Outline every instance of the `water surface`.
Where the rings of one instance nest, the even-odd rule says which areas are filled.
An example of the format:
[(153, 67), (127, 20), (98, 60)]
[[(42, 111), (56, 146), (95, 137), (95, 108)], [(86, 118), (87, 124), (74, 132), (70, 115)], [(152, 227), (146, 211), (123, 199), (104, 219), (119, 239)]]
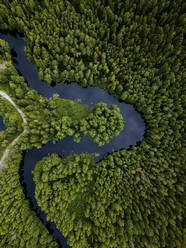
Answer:
[(0, 116), (0, 131), (2, 131), (6, 129), (6, 128), (3, 122), (3, 118), (4, 117)]

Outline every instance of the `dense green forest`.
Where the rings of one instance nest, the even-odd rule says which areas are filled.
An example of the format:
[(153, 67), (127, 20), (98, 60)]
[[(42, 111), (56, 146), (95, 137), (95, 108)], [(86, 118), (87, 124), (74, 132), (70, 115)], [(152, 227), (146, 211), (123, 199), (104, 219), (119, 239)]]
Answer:
[[(89, 113), (87, 110), (85, 112), (85, 106), (75, 103), (74, 101), (72, 105), (70, 100), (62, 99), (55, 99), (61, 102), (63, 107), (58, 107), (60, 110), (63, 116), (52, 125), (56, 128), (55, 129), (59, 130), (55, 136), (57, 140), (63, 138), (68, 135), (73, 135), (76, 142), (80, 142), (82, 136), (88, 136), (93, 140), (100, 146), (104, 145), (104, 144), (109, 142), (111, 137), (119, 135), (120, 131), (124, 128), (123, 118), (120, 113), (120, 109), (115, 105), (109, 107), (104, 103), (97, 103)], [(69, 108), (69, 113), (66, 117), (65, 111), (66, 112)], [(77, 114), (73, 114), (73, 108), (76, 113)], [(66, 111), (63, 110), (66, 106)], [(76, 109), (80, 109), (77, 111)]]
[[(0, 28), (6, 30), (16, 30), (23, 34), (27, 42), (26, 52), (30, 60), (34, 62), (38, 70), (40, 78), (48, 82), (56, 81), (65, 82), (79, 81), (83, 86), (92, 85), (98, 85), (125, 102), (133, 104), (145, 119), (147, 127), (146, 136), (139, 146), (135, 147), (128, 151), (123, 149), (108, 156), (95, 165), (89, 155), (77, 155), (64, 159), (59, 158), (55, 155), (50, 156), (39, 162), (35, 170), (35, 179), (37, 183), (36, 195), (41, 206), (47, 213), (49, 218), (53, 219), (74, 247), (129, 248), (135, 247), (146, 248), (181, 248), (185, 246), (183, 217), (184, 211), (184, 179), (185, 162), (183, 145), (184, 139), (184, 62), (185, 9), (186, 5), (183, 0), (172, 1), (168, 0), (111, 0), (81, 0), (45, 0), (41, 1), (31, 0), (0, 0)], [(0, 190), (1, 208), (0, 223), (6, 223), (0, 226), (0, 247), (32, 247), (56, 247), (56, 243), (46, 235), (46, 229), (39, 224), (35, 215), (28, 209), (13, 208), (13, 203), (24, 208), (27, 204), (18, 181), (18, 165), (21, 160), (17, 156), (10, 158), (11, 167), (0, 174)], [(28, 148), (31, 144), (39, 147), (54, 137), (54, 128), (49, 120), (56, 117), (56, 109), (55, 102), (46, 100), (32, 91), (25, 90), (22, 77), (14, 75), (15, 68), (7, 66), (6, 77), (11, 89), (16, 92), (17, 103), (25, 109), (31, 130), (38, 130), (38, 134), (34, 131), (26, 136), (22, 149)], [(28, 230), (28, 225), (22, 216), (34, 223), (33, 230)], [(33, 121), (37, 117), (42, 126), (47, 125), (43, 134), (43, 128)], [(32, 104), (28, 104), (21, 99), (26, 95)], [(5, 184), (15, 177), (15, 186), (9, 183)], [(18, 196), (12, 193), (16, 187), (20, 193)], [(53, 200), (57, 209), (49, 207)], [(12, 218), (7, 218), (10, 208)], [(37, 238), (32, 241), (33, 233)], [(60, 202), (58, 195), (64, 200)], [(18, 238), (11, 238), (16, 234)], [(2, 75), (0, 71), (0, 82)]]
[(0, 217), (0, 248), (11, 247), (20, 247), (24, 248), (35, 247), (51, 248), (58, 247), (57, 244), (38, 218), (35, 212), (31, 210), (28, 200), (26, 200), (23, 191), (23, 189), (20, 183), (19, 167), (22, 159), (21, 152), (17, 148), (17, 152), (10, 155), (7, 162), (9, 168), (0, 172), (0, 208), (1, 212)]

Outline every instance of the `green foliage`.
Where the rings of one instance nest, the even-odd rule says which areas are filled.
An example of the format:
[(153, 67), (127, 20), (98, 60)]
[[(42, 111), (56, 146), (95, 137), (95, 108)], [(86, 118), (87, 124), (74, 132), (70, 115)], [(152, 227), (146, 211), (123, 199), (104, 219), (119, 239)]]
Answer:
[(119, 135), (120, 131), (124, 128), (123, 119), (122, 115), (120, 114), (120, 110), (115, 104), (109, 107), (104, 103), (100, 103), (96, 104), (92, 110), (89, 113), (86, 105), (81, 105), (74, 102), (70, 100), (62, 99), (57, 99), (57, 103), (58, 117), (63, 116), (52, 124), (57, 131), (57, 133), (54, 139), (55, 141), (61, 139), (65, 137), (74, 135), (74, 139), (76, 142), (80, 142), (82, 136), (89, 136), (93, 140), (100, 146), (105, 144), (109, 142), (110, 138), (114, 136)]
[[(122, 247), (129, 248), (133, 247), (146, 248), (152, 247), (161, 248), (184, 248), (184, 225), (183, 221), (184, 207), (184, 176), (185, 162), (183, 145), (184, 131), (184, 62), (185, 56), (183, 39), (186, 31), (184, 19), (185, 4), (183, 0), (171, 1), (167, 0), (155, 1), (120, 0), (108, 1), (104, 0), (60, 1), (55, 0), (35, 1), (2, 0), (0, 6), (0, 29), (6, 29), (17, 30), (24, 34), (27, 41), (27, 54), (37, 67), (41, 78), (49, 81), (71, 81), (81, 82), (83, 86), (90, 85), (98, 85), (122, 100), (132, 104), (141, 112), (146, 121), (147, 126), (146, 137), (139, 147), (134, 147), (129, 151), (122, 150), (109, 156), (96, 165), (94, 181), (92, 198), (86, 195), (88, 201), (85, 219), (90, 224), (87, 228), (83, 221), (73, 223), (73, 217), (66, 216), (70, 224), (64, 228), (64, 235), (69, 235), (69, 241), (75, 248), (94, 247)], [(34, 144), (41, 144), (41, 136), (35, 134), (39, 124), (30, 138), (36, 137)], [(51, 217), (50, 209), (42, 196), (42, 206)], [(75, 204), (69, 204), (67, 199), (67, 204), (76, 215)], [(45, 133), (53, 136), (49, 123)], [(82, 198), (81, 207), (85, 201), (82, 195), (77, 194), (78, 201)], [(62, 208), (56, 217), (65, 216)], [(65, 206), (64, 210), (67, 214), (69, 208)], [(88, 182), (82, 176), (84, 185)], [(9, 225), (13, 222), (7, 218)], [(66, 184), (67, 190), (71, 184)], [(59, 190), (55, 190), (56, 197)], [(55, 199), (55, 194), (50, 196)], [(9, 82), (14, 80), (8, 78)]]
[[(54, 154), (44, 158), (37, 164), (34, 170), (34, 180), (36, 184), (35, 196), (39, 205), (47, 214), (47, 218), (55, 222), (58, 228), (68, 239), (69, 245), (76, 248), (81, 247), (129, 247), (135, 243), (141, 247), (149, 247), (152, 243), (156, 247), (162, 247), (161, 245), (165, 244), (165, 239), (169, 234), (170, 230), (175, 230), (177, 236), (181, 234), (175, 220), (175, 210), (179, 215), (177, 222), (181, 218), (182, 212), (180, 203), (177, 200), (176, 194), (182, 194), (183, 190), (176, 185), (176, 170), (168, 166), (169, 161), (158, 152), (155, 154), (159, 158), (154, 167), (154, 154), (150, 153), (148, 157), (143, 157), (143, 163), (149, 165), (149, 170), (141, 166), (140, 159), (136, 160), (135, 155), (132, 151), (120, 151), (106, 157), (98, 163), (94, 164), (90, 155), (83, 154), (79, 155), (73, 155), (63, 159)], [(133, 149), (138, 153), (140, 148)], [(174, 244), (180, 244), (177, 240)], [(147, 149), (143, 144), (144, 151)]]
[(11, 60), (11, 56), (10, 51), (8, 44), (8, 43), (3, 40), (0, 39), (0, 71), (1, 69), (1, 64), (5, 61), (7, 61)]
[(47, 229), (43, 226), (42, 222), (38, 219), (35, 212), (30, 209), (29, 201), (25, 199), (25, 194), (24, 196), (22, 185), (20, 184), (19, 167), (22, 157), (20, 151), (17, 151), (10, 156), (7, 161), (8, 165), (8, 169), (0, 172), (0, 224), (0, 247), (18, 247), (23, 248), (27, 247), (42, 248), (47, 248), (49, 247), (54, 248), (59, 246), (52, 238)]
[(74, 101), (68, 99), (54, 98), (55, 101), (57, 106), (56, 107), (57, 113), (59, 117), (59, 118), (65, 116), (66, 116), (70, 117), (73, 121), (76, 120), (84, 119), (88, 114), (88, 106), (86, 105), (79, 104)]
[(119, 135), (120, 131), (124, 128), (123, 119), (122, 115), (120, 113), (120, 109), (115, 105), (110, 106), (112, 107), (108, 107), (107, 104), (103, 103), (98, 103), (88, 115), (85, 119), (80, 120), (79, 123), (74, 122), (75, 129), (79, 130), (77, 131), (79, 132), (75, 132), (75, 137), (78, 135), (83, 135), (88, 136), (96, 142), (100, 146), (104, 144), (109, 142), (111, 137)]
[[(29, 132), (24, 134), (24, 141), (21, 145), (26, 149), (33, 146), (40, 147), (45, 143), (50, 140), (53, 135), (55, 135), (55, 130), (51, 128), (50, 121), (56, 118), (56, 111), (54, 110), (55, 106), (52, 102), (47, 99), (40, 96), (34, 90), (30, 90), (24, 81), (23, 77), (19, 76), (17, 72), (10, 62), (0, 73), (0, 90), (4, 91), (14, 100), (16, 104), (25, 114), (28, 124), (27, 129)], [(8, 110), (2, 105), (2, 112), (4, 108), (4, 112)], [(36, 139), (30, 138), (32, 134)], [(15, 122), (12, 127), (16, 125), (16, 122)], [(44, 127), (47, 133), (44, 132)], [(8, 116), (11, 113), (7, 113)], [(8, 124), (11, 125), (11, 123)]]
[(3, 152), (7, 146), (7, 145), (11, 143), (12, 140), (20, 134), (23, 130), (23, 123), (22, 119), (20, 115), (17, 111), (7, 100), (0, 96), (0, 115), (3, 116), (3, 121), (6, 127), (6, 129), (0, 132), (0, 159), (3, 153)]
[[(93, 156), (84, 154), (70, 156), (62, 160), (57, 154), (53, 154), (37, 163), (34, 172), (34, 180), (36, 184), (36, 198), (39, 204), (47, 214), (47, 218), (55, 222), (64, 235), (69, 235), (69, 240), (74, 244), (73, 239), (75, 242), (79, 241), (77, 247), (90, 247), (86, 239), (86, 228), (91, 228), (91, 225), (84, 221), (86, 208), (87, 200), (92, 192), (93, 166)], [(76, 230), (76, 239), (74, 236), (74, 230)]]

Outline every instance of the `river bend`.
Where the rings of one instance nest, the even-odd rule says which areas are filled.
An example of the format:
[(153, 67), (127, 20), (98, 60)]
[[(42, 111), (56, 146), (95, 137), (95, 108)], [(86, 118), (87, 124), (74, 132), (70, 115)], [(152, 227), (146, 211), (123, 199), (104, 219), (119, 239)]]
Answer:
[(25, 152), (23, 162), (21, 169), (21, 182), (25, 190), (26, 198), (30, 199), (31, 206), (36, 212), (38, 216), (49, 230), (53, 236), (59, 242), (61, 247), (69, 247), (67, 244), (65, 239), (59, 230), (57, 230), (55, 224), (50, 222), (46, 221), (46, 215), (39, 207), (34, 196), (35, 188), (35, 184), (33, 180), (32, 170), (34, 169), (36, 163), (44, 157), (52, 153), (56, 153), (63, 157), (69, 156), (74, 153), (80, 154), (81, 153), (90, 153), (94, 155), (95, 162), (99, 161), (106, 155), (123, 148), (127, 149), (132, 146), (143, 140), (145, 131), (145, 123), (140, 114), (136, 111), (132, 105), (123, 102), (119, 102), (118, 99), (110, 95), (105, 91), (98, 87), (90, 87), (84, 88), (76, 83), (66, 84), (57, 83), (52, 86), (45, 82), (39, 79), (37, 70), (33, 63), (28, 60), (25, 52), (26, 42), (21, 36), (15, 33), (4, 32), (0, 32), (0, 38), (6, 40), (11, 48), (13, 64), (19, 72), (25, 79), (30, 87), (35, 90), (41, 95), (48, 98), (52, 97), (55, 92), (62, 98), (75, 100), (88, 105), (91, 109), (97, 102), (104, 102), (109, 105), (116, 104), (120, 109), (120, 111), (123, 116), (125, 123), (124, 131), (121, 131), (120, 135), (111, 139), (109, 143), (101, 147), (100, 147), (90, 139), (86, 137), (83, 137), (80, 143), (75, 143), (72, 137), (68, 137), (54, 144), (50, 142), (45, 145), (40, 149), (34, 148)]

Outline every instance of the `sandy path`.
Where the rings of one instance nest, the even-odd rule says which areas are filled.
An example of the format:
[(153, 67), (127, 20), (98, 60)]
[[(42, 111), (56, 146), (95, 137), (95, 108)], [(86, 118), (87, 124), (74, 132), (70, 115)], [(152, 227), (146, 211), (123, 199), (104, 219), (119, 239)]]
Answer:
[[(15, 138), (7, 148), (4, 152), (2, 157), (0, 161), (0, 169), (4, 169), (5, 168), (5, 164), (4, 161), (10, 152), (11, 151), (8, 147), (11, 147), (12, 146), (19, 140), (23, 133), (26, 133), (27, 131), (25, 128), (24, 130), (19, 136)], [(18, 108), (13, 100), (4, 92), (0, 90), (0, 95), (7, 99), (16, 109), (18, 111), (22, 118), (24, 123), (28, 123), (27, 122), (25, 115), (21, 110), (21, 109)]]

